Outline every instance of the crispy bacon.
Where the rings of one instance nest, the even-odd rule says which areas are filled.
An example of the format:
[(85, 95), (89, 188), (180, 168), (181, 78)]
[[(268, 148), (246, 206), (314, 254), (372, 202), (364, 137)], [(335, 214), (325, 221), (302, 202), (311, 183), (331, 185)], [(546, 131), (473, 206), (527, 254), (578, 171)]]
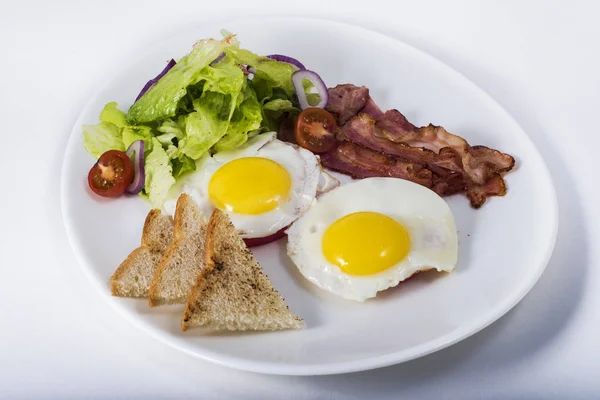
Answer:
[(506, 186), (502, 177), (499, 173), (495, 173), (484, 185), (479, 185), (472, 183), (470, 183), (466, 194), (470, 201), (471, 206), (476, 209), (481, 207), (485, 203), (487, 198), (493, 196), (504, 196), (506, 193)]
[(393, 109), (385, 112), (381, 118), (376, 121), (377, 128), (376, 134), (380, 135), (380, 137), (386, 138), (396, 143), (401, 138), (415, 129), (416, 127), (405, 118), (398, 110)]
[(430, 124), (425, 127), (417, 128), (397, 139), (396, 142), (413, 147), (420, 147), (434, 152), (440, 154), (444, 151), (453, 150), (460, 158), (460, 166), (468, 178), (479, 185), (485, 184), (494, 174), (510, 171), (514, 166), (515, 161), (513, 157), (496, 150), (483, 146), (470, 146), (464, 139), (445, 130), (443, 127)]
[(483, 146), (471, 146), (462, 138), (446, 131), (443, 127), (431, 125), (418, 128), (401, 138), (399, 142), (411, 146), (419, 146), (437, 152), (441, 155), (445, 152), (449, 154), (454, 153), (457, 157), (458, 164), (462, 169), (462, 174), (468, 197), (473, 208), (479, 208), (485, 203), (487, 198), (493, 196), (504, 196), (506, 192), (506, 185), (501, 175), (511, 170), (516, 165), (513, 157), (500, 151)]
[(321, 155), (321, 162), (324, 167), (337, 171), (348, 174), (355, 178), (378, 177), (386, 176), (409, 180), (427, 187), (431, 188), (433, 184), (433, 175), (430, 170), (407, 160), (391, 157), (349, 142), (342, 142), (335, 149), (327, 153)]
[(441, 196), (447, 196), (455, 194), (462, 193), (466, 191), (466, 184), (463, 175), (459, 173), (449, 173), (448, 175), (442, 176), (435, 174), (433, 178), (433, 185), (431, 189)]
[(484, 146), (470, 146), (466, 140), (445, 130), (443, 127), (431, 125), (419, 128), (411, 128), (411, 124), (395, 109), (386, 112), (382, 118), (377, 121), (365, 114), (359, 114), (340, 128), (338, 135), (340, 139), (349, 141), (388, 155), (405, 159), (421, 165), (435, 173), (432, 189), (442, 196), (466, 191), (473, 207), (478, 209), (485, 202), (487, 197), (504, 195), (507, 191), (501, 174), (512, 170), (515, 162), (512, 156)]
[[(323, 166), (359, 178), (385, 176), (407, 179), (425, 186), (444, 196), (465, 192), (473, 208), (480, 208), (489, 196), (503, 196), (507, 191), (502, 175), (514, 168), (515, 160), (511, 155), (483, 146), (470, 146), (466, 140), (449, 132), (441, 126), (430, 125), (418, 128), (411, 123), (397, 110), (382, 111), (369, 95), (368, 88), (345, 84), (328, 89), (330, 98), (326, 109), (336, 115), (338, 125), (337, 138), (341, 143), (332, 150), (321, 156)], [(280, 131), (281, 140), (294, 141), (288, 122)]]
[(363, 86), (361, 88), (351, 84), (346, 84), (342, 85), (338, 85), (334, 88), (328, 88), (329, 100), (326, 109), (337, 117), (337, 121), (340, 126), (348, 120), (355, 116), (365, 105), (369, 96), (369, 89)]
[(414, 129), (397, 139), (396, 142), (415, 147), (420, 147), (425, 148), (434, 152), (439, 153), (442, 148), (451, 148), (459, 154), (462, 155), (470, 145), (462, 138), (447, 132), (443, 127), (430, 124), (427, 126)]
[(473, 146), (468, 148), (462, 158), (463, 168), (472, 181), (477, 184), (482, 185), (491, 180), (494, 175), (510, 171), (514, 167), (515, 161), (513, 157), (507, 154), (501, 153), (500, 151), (483, 146)]
[[(392, 141), (388, 133), (382, 133), (379, 123), (366, 114), (360, 114), (346, 123), (340, 130), (338, 135), (341, 139), (349, 141), (385, 154), (403, 158), (428, 167), (434, 172), (440, 175), (446, 175), (451, 171), (462, 172), (462, 166), (459, 158), (455, 152), (450, 149), (446, 149), (438, 154), (433, 151), (420, 147), (413, 147)], [(405, 136), (410, 131), (404, 131)], [(400, 135), (395, 135), (399, 139)], [(395, 133), (400, 132), (396, 129)]]

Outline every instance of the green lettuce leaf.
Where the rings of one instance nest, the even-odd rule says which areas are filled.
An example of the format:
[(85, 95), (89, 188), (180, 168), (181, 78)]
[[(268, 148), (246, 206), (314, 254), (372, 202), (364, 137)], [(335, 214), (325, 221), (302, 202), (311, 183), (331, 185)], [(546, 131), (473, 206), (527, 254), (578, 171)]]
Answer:
[(166, 150), (170, 158), (173, 159), (182, 155), (177, 145), (179, 144), (179, 140), (185, 136), (185, 129), (183, 117), (180, 117), (178, 122), (171, 119), (165, 119), (157, 129), (159, 133), (156, 137)]
[(226, 94), (240, 94), (243, 90), (246, 79), (242, 71), (233, 58), (227, 56), (213, 66), (207, 66), (200, 72), (199, 76), (201, 80), (205, 80), (202, 90), (202, 94), (208, 91)]
[(213, 92), (205, 92), (202, 97), (195, 105), (196, 111), (189, 114), (183, 117), (184, 129), (185, 136), (179, 140), (178, 145), (180, 152), (193, 159), (198, 159), (203, 155), (216, 143), (225, 135), (229, 122), (229, 114), (232, 101), (231, 96)]
[(179, 140), (186, 136), (185, 129), (185, 117), (179, 117), (178, 122), (171, 119), (165, 120), (158, 128), (158, 130), (161, 134), (155, 137), (163, 146), (173, 166), (173, 175), (176, 180), (184, 173), (194, 171), (196, 168), (196, 164), (194, 160), (181, 152), (180, 148), (176, 146), (179, 145)]
[(96, 125), (83, 125), (83, 131), (84, 141), (83, 146), (86, 151), (96, 158), (98, 158), (105, 152), (112, 149), (116, 150), (125, 151), (125, 146), (122, 139), (121, 129), (111, 123), (106, 122), (102, 122)]
[(172, 160), (173, 168), (173, 175), (176, 180), (183, 174), (187, 172), (191, 172), (196, 170), (196, 162), (192, 159), (184, 155), (180, 155), (179, 157)]
[(163, 148), (168, 148), (171, 146), (176, 147), (175, 144), (178, 143), (178, 137), (171, 133), (166, 133), (156, 136), (156, 137), (163, 146)]
[(244, 87), (242, 100), (239, 106), (235, 108), (225, 135), (214, 145), (213, 149), (217, 152), (236, 148), (244, 144), (249, 139), (249, 133), (256, 131), (261, 127), (262, 118), (261, 107), (255, 93), (247, 83)]
[(281, 118), (284, 113), (293, 114), (297, 114), (300, 112), (299, 108), (295, 107), (293, 103), (289, 100), (279, 99), (274, 99), (264, 104), (263, 109), (264, 120), (263, 125), (267, 127), (271, 131), (278, 131), (280, 123)]
[(227, 38), (220, 41), (210, 39), (202, 40), (196, 43), (190, 53), (179, 60), (173, 68), (155, 84), (137, 101), (132, 105), (127, 114), (127, 121), (133, 125), (155, 121), (175, 116), (179, 102), (186, 94), (188, 86), (198, 83), (202, 78), (202, 72), (229, 44)]
[(100, 120), (103, 122), (110, 123), (118, 127), (118, 128), (122, 128), (128, 125), (126, 118), (126, 114), (122, 111), (117, 108), (118, 104), (115, 102), (108, 102), (104, 107), (102, 113), (101, 111)]
[[(241, 120), (244, 115), (242, 110), (238, 110), (246, 100), (246, 78), (241, 70), (232, 58), (227, 56), (213, 67), (207, 66), (200, 75), (205, 81), (204, 87), (200, 98), (193, 100), (193, 106), (194, 112), (179, 118), (178, 125), (183, 127), (184, 136), (178, 139), (178, 147), (180, 152), (194, 160), (199, 159), (223, 137), (229, 132), (231, 119), (238, 113)], [(243, 125), (235, 130), (244, 129)], [(256, 98), (254, 104), (257, 105)]]
[[(255, 70), (254, 78), (250, 81), (250, 85), (256, 94), (258, 102), (263, 105), (262, 114), (263, 118), (262, 127), (274, 132), (279, 129), (279, 123), (283, 114), (298, 114), (299, 110), (291, 77), (295, 70), (292, 65), (267, 58), (268, 57), (259, 56), (249, 51), (232, 46), (226, 49), (226, 53), (234, 58), (238, 63), (252, 66)], [(230, 148), (237, 143), (244, 143), (239, 140), (236, 142), (231, 142)]]
[(159, 141), (155, 138), (152, 138), (153, 148), (145, 160), (145, 184), (144, 191), (148, 194), (151, 205), (155, 208), (161, 208), (166, 200), (169, 189), (175, 182), (173, 175), (173, 168), (166, 152), (162, 147)]
[(177, 122), (172, 119), (165, 119), (162, 123), (157, 129), (161, 133), (168, 135), (172, 138), (174, 137), (181, 138), (185, 135), (182, 126)]
[(262, 56), (257, 55), (247, 50), (239, 48), (235, 46), (231, 46), (225, 49), (226, 53), (234, 58), (238, 64), (245, 64), (253, 67), (256, 71), (253, 80), (259, 101), (263, 102), (264, 98), (271, 98), (273, 88), (282, 88), (285, 92), (287, 97), (291, 98), (295, 92), (291, 80), (291, 75), (295, 72), (295, 68), (290, 64), (278, 61)]
[(140, 140), (144, 140), (145, 152), (151, 151), (153, 143), (152, 142), (152, 138), (153, 136), (151, 128), (147, 126), (126, 126), (122, 128), (122, 138), (125, 148), (127, 148), (135, 141)]
[(144, 140), (146, 152), (152, 151), (152, 143), (151, 139), (153, 136), (152, 129), (148, 126), (143, 125), (135, 126), (129, 125), (126, 120), (124, 112), (118, 109), (116, 102), (111, 102), (106, 104), (101, 113), (100, 118), (101, 122), (94, 126), (83, 126), (84, 142), (84, 148), (91, 154), (97, 158), (106, 151), (111, 150), (116, 150), (125, 151), (131, 143), (137, 140)]

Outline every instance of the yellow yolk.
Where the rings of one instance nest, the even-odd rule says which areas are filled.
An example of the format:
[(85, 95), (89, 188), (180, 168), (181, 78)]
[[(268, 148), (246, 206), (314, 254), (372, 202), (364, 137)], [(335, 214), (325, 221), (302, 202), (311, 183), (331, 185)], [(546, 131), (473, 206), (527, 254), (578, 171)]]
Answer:
[(267, 158), (253, 157), (247, 157), (234, 160), (220, 167), (214, 174), (209, 182), (208, 193), (211, 200), (218, 208), (241, 214), (261, 214), (272, 210), (289, 198), (292, 182), (289, 172), (279, 164)]
[(410, 238), (406, 229), (398, 222), (386, 215), (375, 212), (359, 212), (349, 214), (337, 220), (324, 232), (322, 242), (322, 250), (328, 261), (336, 265), (344, 272), (351, 275), (371, 275), (385, 270), (405, 258), (410, 250)]

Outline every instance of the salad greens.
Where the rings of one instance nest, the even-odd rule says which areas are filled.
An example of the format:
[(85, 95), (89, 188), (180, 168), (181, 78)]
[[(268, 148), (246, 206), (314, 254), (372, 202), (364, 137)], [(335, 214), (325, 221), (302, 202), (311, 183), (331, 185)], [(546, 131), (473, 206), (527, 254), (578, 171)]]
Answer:
[(111, 123), (105, 122), (100, 122), (99, 124), (92, 126), (87, 125), (83, 126), (84, 146), (85, 150), (96, 158), (98, 158), (105, 152), (112, 149), (123, 151), (125, 151), (125, 147), (123, 142), (121, 129)]
[[(162, 207), (170, 188), (180, 176), (196, 169), (196, 161), (208, 152), (213, 152), (233, 149), (242, 145), (251, 137), (267, 130), (277, 130), (280, 119), (284, 113), (296, 114), (300, 112), (291, 77), (297, 68), (290, 64), (261, 56), (240, 48), (235, 35), (227, 34), (223, 40), (206, 39), (196, 43), (190, 53), (183, 57), (141, 96), (126, 113), (118, 109), (115, 102), (107, 103), (100, 116), (100, 124), (83, 127), (84, 149), (97, 158), (106, 151), (112, 149), (124, 151), (134, 141), (143, 140), (145, 147), (145, 187), (141, 194), (148, 197), (153, 207)], [(252, 75), (245, 74), (245, 67), (249, 65)]]
[(145, 160), (145, 184), (144, 191), (148, 194), (150, 202), (153, 206), (162, 202), (166, 197), (169, 189), (175, 182), (173, 175), (173, 169), (170, 163), (169, 157), (156, 138), (152, 138), (153, 148)]
[(139, 100), (135, 102), (129, 110), (127, 116), (128, 121), (133, 124), (144, 123), (175, 116), (179, 101), (186, 95), (188, 86), (198, 83), (201, 79), (201, 73), (223, 50), (226, 45), (225, 41), (218, 41), (209, 39), (197, 42), (190, 53), (177, 62), (175, 66), (143, 95)]

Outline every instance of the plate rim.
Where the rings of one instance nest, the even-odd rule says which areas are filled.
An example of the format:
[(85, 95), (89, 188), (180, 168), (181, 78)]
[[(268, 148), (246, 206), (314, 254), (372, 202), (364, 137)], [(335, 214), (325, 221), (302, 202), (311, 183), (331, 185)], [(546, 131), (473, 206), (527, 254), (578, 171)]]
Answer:
[[(552, 230), (549, 242), (544, 255), (529, 281), (501, 302), (497, 303), (487, 315), (466, 326), (462, 325), (450, 333), (419, 345), (400, 351), (356, 360), (318, 364), (278, 364), (262, 361), (251, 361), (237, 357), (215, 353), (208, 349), (203, 348), (201, 353), (172, 340), (169, 336), (138, 318), (118, 301), (123, 299), (112, 297), (103, 284), (93, 276), (88, 259), (81, 250), (68, 213), (68, 189), (67, 176), (71, 162), (68, 156), (73, 150), (76, 135), (80, 133), (84, 115), (99, 96), (118, 77), (118, 72), (111, 71), (111, 79), (94, 86), (92, 94), (81, 109), (69, 136), (62, 162), (60, 190), (61, 212), (67, 238), (76, 258), (77, 262), (87, 278), (107, 303), (128, 321), (157, 340), (194, 357), (220, 365), (246, 371), (277, 375), (292, 375), (303, 376), (341, 374), (368, 370), (402, 363), (428, 355), (448, 347), (478, 333), (498, 320), (517, 305), (531, 290), (543, 273), (552, 255), (558, 234), (559, 216), (558, 204), (554, 182), (543, 157), (527, 133), (507, 110), (486, 91), (462, 73), (425, 51), (391, 35), (353, 23), (327, 18), (278, 16), (252, 16), (253, 22), (258, 24), (270, 21), (300, 21), (333, 24), (345, 29), (357, 30), (390, 41), (409, 50), (424, 59), (448, 70), (480, 93), (520, 130), (519, 135), (528, 142), (539, 157), (541, 172), (545, 175), (551, 194), (547, 206), (552, 213), (552, 221), (547, 221)], [(216, 27), (248, 21), (247, 18), (238, 17), (216, 21), (211, 21), (208, 25)], [(153, 53), (152, 48), (138, 55), (119, 70), (126, 70)], [(193, 31), (193, 27), (187, 26), (166, 36), (158, 42), (166, 42), (187, 32)]]

